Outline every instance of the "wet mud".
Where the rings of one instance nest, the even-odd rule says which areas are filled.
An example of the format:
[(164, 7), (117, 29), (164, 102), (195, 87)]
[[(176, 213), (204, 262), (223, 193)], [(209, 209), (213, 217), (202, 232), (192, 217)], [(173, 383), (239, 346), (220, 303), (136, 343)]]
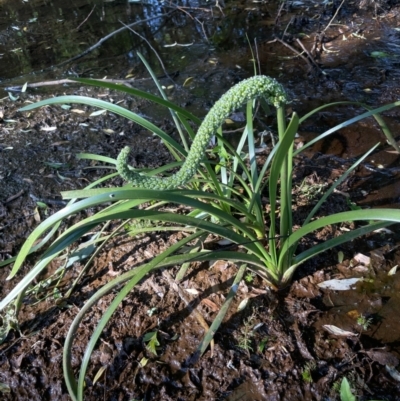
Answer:
[[(237, 297), (215, 338), (215, 347), (197, 361), (192, 358), (204, 334), (204, 329), (195, 316), (194, 308), (210, 325), (225, 299), (238, 267), (223, 261), (212, 264), (193, 264), (176, 291), (175, 269), (147, 277), (122, 303), (106, 327), (92, 356), (86, 380), (85, 400), (225, 400), (339, 400), (339, 382), (346, 376), (358, 400), (400, 400), (400, 275), (399, 226), (343, 245), (301, 265), (288, 288), (275, 293), (256, 275), (240, 283)], [(91, 108), (80, 106), (73, 112), (50, 106), (24, 115), (16, 110), (28, 101), (36, 101), (49, 95), (38, 90), (22, 94), (18, 100), (1, 99), (0, 108), (0, 261), (16, 255), (26, 237), (41, 220), (63, 207), (59, 191), (83, 187), (106, 173), (102, 165), (76, 159), (75, 154), (83, 152), (115, 157), (126, 144), (133, 148), (132, 164), (138, 167), (157, 167), (170, 161), (170, 156), (152, 135), (112, 114), (90, 117)], [(260, 71), (276, 76), (289, 90), (293, 99), (290, 107), (302, 114), (323, 103), (341, 100), (361, 101), (372, 107), (397, 100), (400, 85), (397, 65), (399, 10), (388, 2), (354, 2), (342, 8), (336, 21), (325, 32), (324, 50), (313, 56), (319, 68), (296, 56), (269, 32), (259, 44)], [(12, 331), (0, 346), (0, 398), (6, 400), (69, 400), (62, 369), (62, 350), (69, 326), (78, 312), (93, 292), (112, 278), (152, 258), (180, 238), (180, 234), (152, 233), (138, 238), (124, 237), (110, 243), (94, 261), (89, 271), (70, 297), (57, 302), (51, 288), (44, 287), (26, 303), (20, 315), (20, 332)], [(295, 225), (299, 224), (327, 186), (339, 177), (354, 161), (377, 142), (382, 144), (340, 187), (321, 211), (323, 215), (348, 210), (350, 201), (363, 207), (399, 207), (399, 159), (371, 119), (343, 129), (333, 137), (315, 145), (297, 159), (294, 173)], [(187, 77), (201, 72), (187, 89), (170, 88), (170, 97), (193, 111), (203, 113), (226, 88), (248, 75), (251, 65), (247, 49), (243, 48), (235, 56), (218, 53), (217, 63), (209, 63), (210, 57), (192, 63), (176, 80), (182, 85)], [(287, 7), (279, 11), (274, 4), (263, 5), (265, 24), (274, 28), (284, 42), (298, 47), (297, 37), (310, 52), (315, 42), (315, 30), (318, 24), (324, 29), (339, 6), (315, 8), (312, 2), (287, 2)], [(116, 102), (147, 117), (175, 136), (169, 117), (146, 102), (112, 93), (70, 85), (51, 92), (58, 94), (92, 95)], [(363, 111), (359, 106), (350, 105), (322, 111), (302, 126), (298, 140), (305, 143), (320, 133)], [(94, 307), (82, 323), (74, 342), (73, 369), (77, 376), (88, 339), (115, 295), (109, 293)], [(300, 245), (300, 251), (354, 228), (351, 223), (326, 228), (305, 238)], [(0, 267), (1, 298), (7, 294), (17, 280), (31, 268), (38, 255), (32, 255), (15, 281), (5, 281), (11, 267)], [(320, 284), (329, 279), (363, 278), (349, 289), (340, 291), (321, 288)], [(77, 263), (67, 271), (58, 288), (63, 295), (83, 267)], [(395, 109), (383, 115), (398, 141), (399, 111)], [(144, 341), (144, 334), (157, 330), (158, 345), (155, 356)], [(233, 27), (221, 27), (221, 40), (215, 45), (223, 49), (226, 45), (222, 34), (235, 32)], [(236, 6), (251, 19), (256, 12), (227, 1), (227, 8)], [(156, 92), (146, 80), (139, 88)], [(58, 262), (48, 268), (48, 275), (56, 270)], [(122, 185), (122, 179), (115, 178), (112, 185)], [(378, 51), (388, 56), (374, 57)], [(260, 127), (266, 128), (260, 117)]]

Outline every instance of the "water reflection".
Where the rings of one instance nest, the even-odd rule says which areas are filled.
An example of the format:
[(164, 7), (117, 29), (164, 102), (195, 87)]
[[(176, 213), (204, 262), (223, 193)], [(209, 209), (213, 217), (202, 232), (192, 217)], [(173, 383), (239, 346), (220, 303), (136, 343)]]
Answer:
[[(266, 14), (261, 12), (262, 7), (269, 7), (263, 3), (252, 9), (245, 9), (243, 0), (231, 1), (224, 10), (225, 16), (215, 7), (215, 3), (208, 1), (185, 1), (165, 2), (157, 0), (138, 1), (116, 0), (72, 0), (67, 2), (60, 0), (26, 0), (18, 2), (0, 0), (0, 81), (5, 81), (34, 72), (39, 72), (57, 65), (78, 55), (97, 43), (103, 38), (122, 27), (122, 23), (127, 24), (144, 21), (133, 28), (147, 39), (154, 48), (171, 68), (185, 67), (187, 63), (178, 44), (193, 44), (197, 47), (194, 54), (188, 54), (189, 60), (198, 61), (199, 45), (204, 57), (216, 49), (238, 53), (238, 46), (248, 47), (246, 33), (253, 37), (265, 36), (265, 26)], [(135, 54), (139, 49), (154, 67), (159, 64), (153, 51), (137, 36), (132, 32), (125, 30), (104, 41), (93, 51), (77, 62), (69, 64), (67, 69), (53, 70), (46, 78), (59, 78), (66, 74), (93, 74), (97, 76), (108, 74), (121, 75), (123, 69), (127, 70), (140, 64)]]
[[(0, 76), (2, 80), (50, 67), (79, 54), (109, 34), (122, 26), (121, 21), (127, 24), (153, 18), (134, 28), (155, 43), (165, 40), (165, 24), (168, 20), (162, 16), (172, 10), (162, 6), (163, 3), (155, 0), (147, 1), (145, 5), (135, 2), (119, 1), (83, 0), (73, 0), (68, 2), (57, 0), (31, 0), (27, 2), (0, 2), (0, 51), (1, 57)], [(84, 67), (99, 68), (110, 65), (110, 61), (135, 49), (141, 41), (132, 32), (124, 31), (104, 42), (85, 59)], [(182, 13), (167, 22), (174, 24), (184, 26), (187, 17)]]

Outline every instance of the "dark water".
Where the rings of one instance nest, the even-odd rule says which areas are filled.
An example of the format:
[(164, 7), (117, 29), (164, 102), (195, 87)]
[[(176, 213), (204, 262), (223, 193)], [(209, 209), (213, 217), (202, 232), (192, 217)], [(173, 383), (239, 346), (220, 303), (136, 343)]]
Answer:
[[(263, 73), (279, 79), (303, 105), (314, 107), (332, 99), (356, 100), (381, 103), (394, 97), (387, 95), (387, 87), (396, 92), (399, 78), (400, 48), (400, 33), (397, 27), (397, 15), (383, 12), (378, 16), (377, 10), (356, 8), (359, 1), (344, 5), (336, 15), (337, 5), (311, 1), (288, 1), (281, 3), (274, 1), (250, 2), (243, 0), (223, 1), (207, 0), (166, 1), (88, 0), (40, 0), (20, 1), (0, 0), (0, 88), (30, 82), (75, 76), (120, 78), (144, 76), (144, 68), (137, 55), (138, 50), (144, 55), (159, 76), (165, 73), (160, 63), (161, 59), (168, 73), (180, 73), (179, 85), (189, 77), (201, 78), (202, 84), (193, 89), (195, 95), (212, 100), (231, 83), (223, 79), (230, 73), (235, 81), (254, 73), (254, 64)], [(305, 53), (299, 48), (298, 39), (309, 51), (318, 46), (313, 55), (319, 68), (312, 71), (304, 58)], [(133, 22), (138, 24), (132, 27), (142, 38), (127, 29), (105, 39), (110, 34)], [(279, 42), (273, 39), (282, 39), (303, 54), (303, 59)], [(97, 44), (97, 47), (82, 57), (75, 58)], [(218, 8), (215, 4), (223, 4), (225, 8)], [(323, 32), (322, 43), (317, 43)]]
[[(109, 1), (91, 0), (31, 0), (26, 2), (20, 1), (0, 1), (0, 83), (15, 82), (19, 76), (22, 83), (24, 79), (35, 80), (30, 73), (40, 75), (43, 70), (48, 69), (46, 76), (58, 78), (76, 74), (100, 76), (106, 74), (122, 76), (134, 73), (141, 68), (136, 52), (141, 51), (154, 67), (159, 70), (159, 63), (155, 51), (162, 58), (168, 71), (178, 70), (183, 71), (201, 58), (206, 62), (208, 58), (213, 56), (215, 51), (235, 47), (235, 51), (246, 43), (245, 33), (251, 31), (251, 36), (261, 35), (264, 30), (263, 24), (253, 24), (262, 19), (265, 23), (265, 5), (252, 10), (243, 11), (243, 2), (232, 2), (226, 9), (229, 19), (207, 1), (179, 1), (174, 3), (151, 0), (145, 2), (120, 0)], [(56, 66), (80, 54), (126, 24), (136, 23), (133, 29), (147, 40), (149, 44), (127, 29), (111, 37), (83, 58), (61, 66)]]

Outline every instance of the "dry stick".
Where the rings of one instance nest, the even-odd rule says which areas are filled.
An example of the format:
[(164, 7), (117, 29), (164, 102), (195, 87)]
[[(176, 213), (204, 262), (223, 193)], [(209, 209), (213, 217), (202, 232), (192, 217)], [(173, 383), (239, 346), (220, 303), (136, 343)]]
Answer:
[(204, 28), (204, 22), (202, 22), (196, 18), (196, 19), (201, 26), (202, 30), (203, 33), (205, 38), (207, 41), (208, 43), (209, 41), (209, 40)]
[(179, 6), (175, 4), (169, 4), (171, 5), (164, 4), (163, 7), (169, 8), (173, 8), (174, 10), (178, 9), (182, 11), (186, 10), (184, 9), (190, 10), (201, 11), (205, 12), (212, 13), (212, 7), (211, 9), (207, 8), (196, 7), (184, 6)]
[[(39, 87), (48, 86), (68, 84), (81, 84), (78, 82), (73, 80), (67, 79), (61, 79), (59, 80), (45, 81), (29, 84), (28, 83), (27, 88), (35, 88)], [(101, 79), (101, 81), (120, 84), (125, 84), (135, 83), (139, 81), (151, 80), (150, 79), (152, 78), (142, 78), (140, 79), (128, 79), (124, 80), (116, 79)], [(12, 87), (6, 87), (5, 90), (8, 91), (21, 91), (22, 87), (23, 86), (14, 86)]]
[(285, 4), (285, 1), (282, 1), (278, 11), (277, 15), (275, 19), (275, 25), (277, 25), (279, 19), (282, 12), (283, 8)]
[(310, 60), (314, 65), (317, 69), (318, 70), (320, 71), (320, 68), (312, 56), (302, 43), (298, 37), (296, 40), (297, 42), (303, 50), (308, 56), (308, 57)]
[(332, 18), (329, 22), (328, 24), (322, 32), (325, 32), (329, 27), (332, 23), (336, 17), (341, 8), (345, 1), (346, 0), (342, 0), (341, 4), (340, 4)]
[(58, 64), (54, 67), (60, 67), (64, 65), (72, 62), (83, 57), (94, 50), (100, 46), (106, 41), (115, 35), (133, 26), (156, 19), (164, 17), (169, 15), (175, 12), (175, 10), (174, 10), (167, 13), (145, 19), (126, 25), (124, 23), (124, 26), (112, 32), (101, 39), (94, 45), (87, 49), (83, 52), (76, 56), (59, 64)]
[(76, 29), (76, 30), (80, 30), (79, 29), (89, 18), (93, 12), (96, 6), (95, 4), (89, 14), (84, 21), (80, 24), (79, 25)]
[(311, 55), (316, 54), (317, 50), (318, 42), (320, 41), (321, 37), (318, 37), (323, 35), (325, 34), (320, 35), (316, 34), (315, 33), (314, 39), (313, 48), (312, 46), (310, 53), (313, 54)]
[(11, 202), (19, 197), (24, 194), (24, 190), (19, 191), (17, 194), (11, 196), (6, 200), (5, 200), (4, 204), (6, 204), (10, 202)]
[[(176, 6), (175, 8), (184, 13), (188, 16), (193, 20), (194, 20), (198, 23), (199, 23), (202, 29), (202, 31), (207, 42), (209, 42), (209, 40), (204, 28), (204, 22), (201, 22), (197, 17), (193, 17), (189, 12), (184, 9), (189, 8), (191, 7), (184, 7)], [(204, 11), (206, 10), (210, 12), (212, 12), (212, 10), (204, 9), (200, 9)], [(196, 9), (198, 8), (193, 8)]]
[[(219, 0), (216, 0), (215, 8), (216, 6), (220, 11), (223, 17), (225, 17), (225, 15), (222, 8), (223, 7), (225, 7), (224, 1), (222, 0), (223, 1)], [(220, 6), (219, 1), (221, 1), (222, 6), (221, 8), (221, 4)]]
[(289, 27), (292, 23), (294, 21), (294, 17), (292, 16), (287, 25), (282, 35), (282, 38), (283, 40)]
[(167, 71), (161, 58), (155, 49), (145, 37), (141, 35), (137, 32), (123, 23), (123, 22), (119, 20), (120, 23), (127, 28), (136, 35), (138, 36), (147, 43), (150, 48), (154, 53), (158, 59), (163, 70), (168, 79), (175, 85), (177, 85), (173, 79), (170, 76)]
[[(292, 51), (298, 56), (302, 58), (308, 65), (310, 68), (311, 69), (313, 68), (313, 64), (311, 63), (309, 59), (302, 54), (296, 49), (284, 41), (278, 38), (275, 38), (274, 41), (278, 41), (279, 42), (288, 48)], [(272, 42), (267, 42), (270, 43)]]

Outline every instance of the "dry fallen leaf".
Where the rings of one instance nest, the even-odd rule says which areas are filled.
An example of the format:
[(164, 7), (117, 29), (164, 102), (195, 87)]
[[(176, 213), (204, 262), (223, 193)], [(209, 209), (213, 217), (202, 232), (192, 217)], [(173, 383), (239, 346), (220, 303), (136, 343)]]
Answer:
[(202, 298), (201, 303), (207, 305), (213, 312), (217, 312), (220, 309), (215, 303), (208, 299), (203, 299)]
[(187, 87), (188, 86), (193, 82), (194, 78), (193, 77), (188, 77), (185, 81), (184, 80), (183, 87)]
[(357, 334), (349, 331), (343, 330), (333, 325), (323, 325), (322, 327), (328, 332), (331, 334), (338, 336), (346, 337), (351, 336), (357, 336)]
[(323, 289), (328, 289), (338, 291), (344, 291), (352, 289), (353, 286), (358, 282), (364, 280), (361, 278), (352, 278), (348, 279), (337, 279), (329, 280), (319, 283), (318, 282), (318, 287), (322, 288)]
[(370, 259), (369, 257), (363, 254), (359, 253), (357, 253), (354, 257), (353, 259), (357, 262), (362, 264), (366, 266), (370, 265), (371, 260)]
[(71, 109), (70, 111), (77, 114), (84, 114), (85, 112), (84, 110), (78, 109)]

